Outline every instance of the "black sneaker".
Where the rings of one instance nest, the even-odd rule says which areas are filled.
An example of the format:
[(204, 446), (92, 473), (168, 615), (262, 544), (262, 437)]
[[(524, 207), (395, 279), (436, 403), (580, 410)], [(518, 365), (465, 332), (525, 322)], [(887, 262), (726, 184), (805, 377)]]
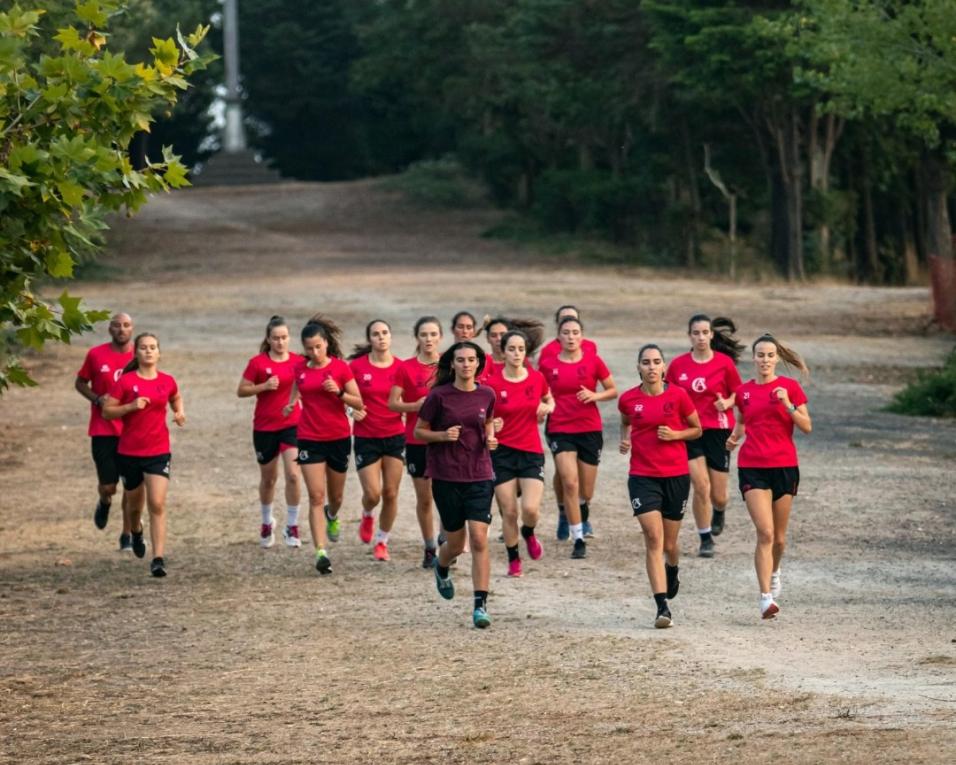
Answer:
[(668, 599), (673, 599), (678, 594), (680, 583), (678, 575), (679, 571), (679, 566), (669, 564), (665, 563), (665, 570), (667, 582), (667, 590), (666, 594)]
[(315, 557), (315, 567), (320, 575), (327, 575), (332, 573), (332, 566), (331, 561), (326, 551), (323, 549), (317, 551)]
[(146, 553), (146, 546), (143, 537), (143, 532), (142, 530), (138, 532), (132, 532), (131, 537), (131, 547), (134, 554), (137, 558), (144, 558)]
[(587, 557), (586, 542), (582, 539), (576, 539), (574, 542), (574, 546), (571, 555), (571, 559), (583, 559)]
[(725, 519), (725, 511), (722, 511), (714, 509), (712, 514), (711, 529), (711, 534), (716, 537), (720, 535), (724, 529)]
[(672, 616), (666, 604), (659, 607), (655, 621), (654, 626), (659, 629), (668, 628), (672, 626), (673, 624)]
[(132, 535), (130, 534), (121, 533), (119, 537), (119, 548), (120, 552), (133, 552), (132, 539)]
[(151, 561), (150, 568), (150, 572), (153, 577), (161, 578), (167, 575), (165, 568), (164, 559), (161, 557), (156, 557)]
[(97, 504), (94, 513), (94, 524), (98, 529), (103, 530), (107, 525), (109, 517), (110, 503), (104, 503), (102, 499), (100, 499)]
[(432, 569), (437, 563), (437, 549), (425, 548), (422, 564), (422, 569)]
[(712, 558), (715, 554), (715, 545), (713, 539), (709, 536), (701, 538), (700, 546), (698, 556), (704, 558)]

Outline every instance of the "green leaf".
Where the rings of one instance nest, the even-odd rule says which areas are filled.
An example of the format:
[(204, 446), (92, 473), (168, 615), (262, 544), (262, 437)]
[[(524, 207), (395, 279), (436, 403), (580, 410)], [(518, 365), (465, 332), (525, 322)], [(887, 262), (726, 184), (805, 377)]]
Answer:
[(5, 189), (17, 196), (22, 196), (23, 189), (34, 185), (27, 177), (20, 175), (14, 174), (0, 166), (0, 189)]
[(63, 51), (73, 51), (79, 53), (84, 56), (91, 56), (95, 51), (95, 47), (85, 39), (81, 37), (78, 31), (73, 27), (60, 28), (53, 38), (59, 42)]
[(153, 37), (152, 39), (154, 47), (150, 48), (150, 52), (154, 55), (154, 60), (157, 70), (166, 78), (175, 71), (179, 61), (179, 49), (172, 37), (165, 40)]
[[(30, 377), (26, 370), (15, 360), (3, 370), (2, 376), (6, 378), (7, 385), (12, 384), (22, 387), (35, 387), (39, 384)], [(6, 387), (1, 384), (0, 387)]]
[(94, 27), (100, 28), (105, 26), (108, 19), (107, 14), (102, 11), (98, 0), (88, 0), (88, 2), (77, 3), (76, 8), (77, 16)]
[(77, 183), (67, 180), (57, 182), (57, 187), (64, 201), (71, 207), (75, 208), (81, 206), (83, 203), (85, 189)]
[(50, 276), (57, 278), (70, 278), (73, 274), (74, 261), (66, 250), (55, 250), (48, 255), (46, 259), (46, 269)]
[(187, 169), (179, 161), (174, 161), (169, 163), (163, 177), (166, 183), (173, 188), (179, 188), (191, 185), (187, 178)]
[(58, 299), (58, 301), (63, 310), (61, 316), (61, 320), (67, 328), (74, 332), (79, 332), (83, 330), (87, 324), (87, 317), (81, 309), (80, 311), (81, 298), (74, 298), (69, 296), (65, 289)]

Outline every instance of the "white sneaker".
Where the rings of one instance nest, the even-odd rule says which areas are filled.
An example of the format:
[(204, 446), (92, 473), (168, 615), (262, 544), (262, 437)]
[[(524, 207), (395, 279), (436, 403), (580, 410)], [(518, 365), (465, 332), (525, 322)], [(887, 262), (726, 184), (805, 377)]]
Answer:
[(767, 620), (775, 618), (779, 612), (779, 608), (772, 596), (770, 597), (761, 597), (761, 602), (760, 607), (762, 619)]
[(781, 577), (781, 573), (779, 569), (776, 571), (772, 572), (770, 588), (770, 592), (774, 599), (778, 598), (780, 595), (782, 590)]
[(286, 545), (291, 548), (297, 548), (301, 547), (301, 541), (299, 537), (298, 525), (294, 526), (285, 526), (283, 533), (283, 538)]
[(270, 548), (275, 543), (275, 521), (273, 517), (270, 523), (261, 525), (260, 534), (260, 546), (263, 548)]

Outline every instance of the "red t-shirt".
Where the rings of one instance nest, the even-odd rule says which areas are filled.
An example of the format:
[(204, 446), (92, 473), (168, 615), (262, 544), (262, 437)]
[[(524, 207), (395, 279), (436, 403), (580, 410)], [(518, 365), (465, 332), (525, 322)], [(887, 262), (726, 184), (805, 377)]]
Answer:
[(400, 435), (405, 431), (401, 413), (391, 411), (387, 405), (391, 388), (397, 384), (397, 376), (402, 362), (395, 357), (389, 367), (379, 367), (372, 364), (368, 354), (348, 362), (361, 393), (367, 416), (354, 422), (353, 429), (354, 435), (369, 438), (387, 438)]
[(149, 404), (143, 409), (127, 413), (122, 418), (123, 425), (117, 450), (119, 454), (138, 457), (149, 457), (162, 455), (170, 453), (169, 431), (166, 422), (167, 405), (169, 400), (178, 393), (178, 387), (174, 377), (159, 371), (155, 379), (144, 379), (135, 370), (121, 376), (111, 389), (109, 396), (126, 405), (139, 397), (149, 397)]
[(430, 425), (431, 431), (442, 431), (456, 425), (462, 426), (459, 440), (454, 442), (442, 442), (427, 444), (427, 457), (426, 476), (435, 479), (458, 482), (475, 482), (494, 479), (494, 474), (489, 450), (486, 443), (485, 423), (495, 415), (495, 393), (489, 386), (479, 384), (474, 391), (461, 391), (451, 383), (434, 387), (429, 393), (418, 416)]
[(666, 378), (668, 382), (684, 389), (689, 395), (699, 414), (702, 429), (732, 429), (735, 424), (735, 419), (732, 411), (718, 412), (715, 407), (716, 395), (726, 398), (733, 394), (741, 384), (741, 379), (733, 360), (725, 354), (715, 351), (712, 359), (706, 362), (698, 362), (693, 359), (692, 353), (686, 353), (673, 359), (668, 366)]
[(601, 414), (597, 404), (580, 402), (576, 397), (581, 387), (596, 391), (600, 380), (610, 377), (610, 371), (599, 355), (584, 355), (578, 362), (563, 362), (556, 356), (541, 359), (538, 366), (555, 398), (555, 409), (548, 419), (546, 433), (577, 433), (602, 431)]
[[(111, 342), (88, 349), (82, 368), (77, 373), (77, 377), (90, 383), (93, 393), (99, 396), (108, 395), (121, 375), (123, 369), (132, 359), (135, 352), (131, 349), (126, 352), (114, 352)], [(123, 427), (121, 419), (109, 421), (104, 419), (100, 408), (91, 402), (88, 436), (119, 436)]]
[(496, 392), (495, 412), (503, 421), (503, 426), (497, 435), (499, 444), (518, 450), (537, 453), (543, 452), (537, 418), (537, 410), (542, 398), (548, 394), (549, 388), (543, 374), (530, 368), (527, 377), (521, 383), (505, 379), (503, 366), (486, 384)]
[(688, 428), (687, 418), (696, 411), (688, 394), (680, 387), (668, 384), (662, 393), (656, 396), (646, 394), (639, 386), (629, 389), (618, 400), (618, 410), (630, 419), (630, 475), (665, 478), (689, 474), (686, 441), (664, 441), (658, 438), (657, 428), (665, 425), (674, 430), (684, 430)]
[(297, 438), (301, 440), (322, 441), (331, 441), (349, 438), (351, 434), (350, 424), (345, 411), (345, 404), (337, 394), (324, 390), (322, 386), (326, 379), (334, 379), (340, 390), (344, 390), (346, 383), (354, 378), (351, 370), (346, 362), (336, 357), (330, 357), (328, 363), (322, 368), (310, 368), (304, 358), (295, 367), (295, 379), (302, 402), (302, 413), (297, 429)]
[[(551, 358), (558, 355), (561, 351), (560, 342), (556, 337), (542, 347), (539, 352), (539, 366), (547, 358)], [(586, 338), (581, 341), (581, 349), (584, 356), (597, 355), (597, 347), (595, 343), (589, 339)]]
[(251, 358), (243, 374), (243, 378), (257, 385), (264, 383), (275, 374), (279, 379), (279, 387), (274, 390), (268, 390), (257, 393), (253, 427), (255, 431), (277, 431), (298, 425), (301, 408), (298, 403), (288, 417), (283, 416), (283, 408), (288, 404), (292, 385), (295, 378), (295, 367), (303, 361), (302, 355), (290, 352), (287, 360), (283, 362), (273, 361), (266, 351)]
[(797, 451), (792, 437), (794, 425), (791, 415), (773, 393), (774, 388), (783, 387), (787, 390), (792, 405), (799, 406), (806, 403), (808, 399), (799, 383), (793, 379), (781, 376), (770, 383), (759, 384), (754, 380), (750, 380), (740, 386), (737, 391), (736, 404), (745, 427), (745, 435), (738, 458), (738, 467), (752, 468), (798, 467)]
[(504, 364), (498, 364), (490, 353), (487, 353), (485, 359), (485, 365), (480, 376), (476, 379), (480, 383), (486, 383), (489, 379), (500, 371)]
[[(402, 400), (406, 403), (414, 403), (427, 396), (431, 388), (438, 365), (422, 364), (415, 355), (401, 363), (397, 375), (395, 384), (402, 388)], [(414, 438), (414, 430), (419, 414), (415, 412), (407, 412), (405, 416), (405, 428), (406, 444), (423, 445), (423, 442)]]

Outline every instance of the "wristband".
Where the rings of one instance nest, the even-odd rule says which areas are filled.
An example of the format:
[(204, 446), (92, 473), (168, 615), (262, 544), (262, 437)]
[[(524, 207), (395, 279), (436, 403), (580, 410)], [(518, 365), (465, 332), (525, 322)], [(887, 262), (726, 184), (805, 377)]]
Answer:
[(791, 403), (787, 408), (788, 412), (792, 414), (793, 413), (797, 410), (797, 406)]

